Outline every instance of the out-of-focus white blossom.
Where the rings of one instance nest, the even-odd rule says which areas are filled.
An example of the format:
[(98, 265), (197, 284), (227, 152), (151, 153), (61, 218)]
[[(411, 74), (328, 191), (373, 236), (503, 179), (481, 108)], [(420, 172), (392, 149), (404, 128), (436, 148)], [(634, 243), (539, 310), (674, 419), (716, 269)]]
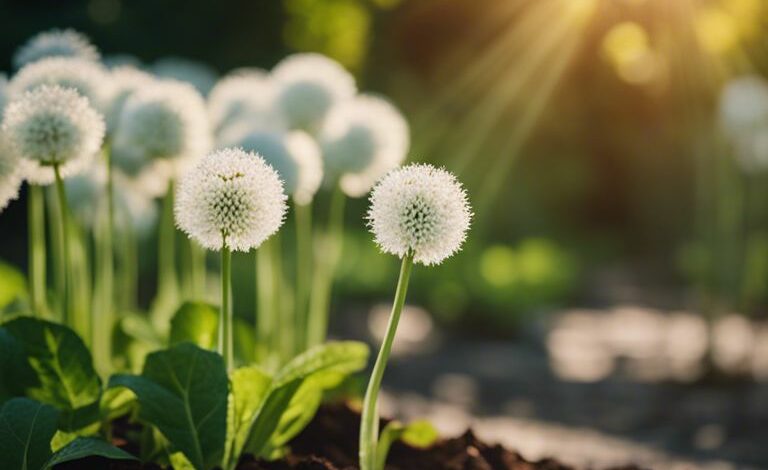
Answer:
[(191, 85), (176, 81), (164, 80), (155, 82), (132, 93), (124, 102), (115, 132), (112, 147), (112, 158), (118, 168), (134, 176), (147, 172), (142, 178), (156, 179), (158, 186), (164, 188), (168, 181), (186, 166), (190, 166), (210, 150), (212, 143), (210, 128), (203, 98)]
[(391, 171), (374, 187), (370, 197), (370, 206), (367, 216), (369, 226), (381, 250), (402, 258), (409, 252), (413, 253), (414, 261), (426, 265), (438, 264), (460, 250), (469, 228), (472, 215), (465, 190), (452, 173), (424, 164), (414, 164)]
[(112, 91), (108, 73), (104, 67), (98, 63), (77, 57), (51, 57), (31, 63), (23, 67), (11, 80), (9, 86), (9, 91), (12, 98), (24, 92), (32, 90), (42, 85), (58, 85), (65, 88), (73, 88), (80, 94), (88, 99), (92, 106), (96, 109), (103, 112), (106, 108)]
[(23, 180), (23, 176), (21, 163), (18, 157), (12, 150), (1, 132), (0, 133), (0, 213), (8, 206), (10, 201), (17, 198), (21, 184)]
[(129, 96), (135, 92), (150, 86), (155, 82), (155, 78), (151, 75), (139, 69), (132, 66), (119, 66), (109, 71), (112, 83), (112, 93), (110, 99), (106, 108), (105, 117), (109, 134), (114, 134), (124, 105)]
[(94, 62), (100, 61), (100, 55), (97, 49), (86, 36), (72, 29), (59, 30), (55, 29), (35, 35), (30, 39), (15, 52), (13, 60), (14, 66), (17, 70), (26, 65), (48, 57), (73, 57)]
[(359, 197), (367, 193), (380, 178), (405, 160), (410, 144), (410, 137), (408, 125), (404, 117), (389, 101), (377, 96), (361, 94), (353, 99), (339, 103), (330, 110), (319, 137), (323, 152), (324, 161), (329, 179), (339, 178), (339, 183), (346, 194), (352, 197)]
[(230, 148), (217, 151), (206, 156), (179, 179), (175, 202), (176, 225), (193, 239), (208, 249), (219, 250), (225, 246), (233, 250), (246, 251), (256, 248), (279, 229), (283, 222), (287, 207), (283, 185), (276, 171), (259, 156), (241, 149)]
[(8, 88), (8, 80), (5, 74), (0, 73), (0, 117), (2, 116), (2, 112), (6, 105), (9, 99), (8, 94), (9, 93)]
[(218, 75), (214, 69), (207, 65), (197, 61), (179, 57), (166, 57), (158, 60), (152, 65), (151, 70), (158, 77), (171, 79), (189, 83), (193, 86), (203, 95), (207, 95), (217, 81)]
[(277, 88), (276, 108), (284, 118), (289, 128), (305, 130), (314, 133), (319, 129), (326, 114), (334, 104), (352, 98), (356, 92), (355, 79), (340, 64), (325, 56), (313, 53), (302, 53), (289, 56), (276, 65), (271, 74)]
[(747, 172), (756, 172), (768, 170), (768, 81), (760, 76), (748, 75), (731, 80), (725, 87), (721, 96), (720, 111), (721, 123), (724, 131), (733, 146), (738, 161), (743, 170)]
[(54, 178), (53, 165), (58, 165), (63, 176), (69, 176), (83, 169), (100, 150), (104, 136), (105, 128), (102, 116), (91, 107), (88, 100), (73, 90), (56, 86), (43, 85), (16, 98), (8, 105), (4, 113), (2, 130), (5, 134), (12, 149), (23, 161), (25, 176), (30, 182), (38, 184), (50, 184)]
[(246, 124), (252, 128), (276, 130), (283, 127), (279, 117), (272, 112), (274, 101), (274, 87), (266, 72), (256, 69), (246, 69), (231, 73), (217, 82), (208, 96), (208, 108), (211, 124), (218, 138), (224, 129), (239, 124)]

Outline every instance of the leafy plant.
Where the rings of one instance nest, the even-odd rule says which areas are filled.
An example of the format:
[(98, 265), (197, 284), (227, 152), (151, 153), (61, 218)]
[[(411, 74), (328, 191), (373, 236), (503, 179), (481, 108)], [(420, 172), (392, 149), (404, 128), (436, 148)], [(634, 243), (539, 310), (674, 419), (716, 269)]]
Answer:
[(90, 437), (78, 437), (55, 453), (51, 450), (51, 442), (57, 431), (57, 423), (59, 419), (59, 413), (54, 407), (26, 398), (14, 398), (4, 403), (0, 411), (0, 459), (6, 467), (21, 470), (43, 470), (52, 469), (55, 465), (91, 456), (96, 456), (118, 460), (137, 460), (132, 456), (102, 440)]
[(395, 441), (400, 440), (414, 447), (418, 447), (423, 448), (431, 446), (438, 438), (438, 433), (432, 424), (427, 421), (422, 420), (418, 420), (405, 425), (398, 421), (392, 421), (388, 423), (382, 431), (376, 450), (376, 465), (375, 470), (382, 470), (385, 468), (386, 460), (390, 447)]
[(267, 458), (299, 432), (315, 413), (323, 391), (346, 376), (363, 368), (367, 362), (368, 350), (364, 344), (355, 342), (332, 342), (312, 349), (294, 359), (273, 375), (255, 366), (242, 367), (233, 371), (228, 379), (222, 356), (189, 343), (182, 343), (149, 355), (141, 375), (116, 375), (111, 378), (109, 388), (126, 387), (136, 394), (139, 404), (139, 418), (158, 429), (169, 442), (171, 453), (180, 452), (193, 468), (204, 470), (220, 465), (226, 470), (233, 469), (244, 452)]

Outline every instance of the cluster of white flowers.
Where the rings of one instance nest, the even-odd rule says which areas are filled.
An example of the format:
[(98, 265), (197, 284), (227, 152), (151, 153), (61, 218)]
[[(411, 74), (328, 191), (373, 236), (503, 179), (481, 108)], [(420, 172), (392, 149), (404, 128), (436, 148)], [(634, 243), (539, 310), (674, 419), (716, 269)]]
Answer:
[(246, 123), (252, 128), (261, 129), (271, 128), (279, 129), (284, 127), (280, 121), (279, 116), (275, 116), (272, 112), (274, 88), (269, 80), (267, 73), (259, 69), (249, 69), (232, 72), (215, 84), (208, 97), (208, 108), (211, 124), (217, 136), (223, 135), (230, 125)]
[(246, 251), (258, 247), (281, 227), (287, 208), (283, 185), (276, 171), (258, 155), (239, 149), (223, 149), (207, 155), (179, 179), (175, 203), (175, 214), (178, 227), (207, 249), (218, 251), (225, 246), (233, 250)]
[(73, 90), (56, 86), (43, 85), (25, 93), (11, 102), (4, 111), (2, 130), (9, 142), (12, 150), (24, 162), (26, 178), (33, 183), (42, 184), (50, 184), (54, 178), (53, 165), (58, 165), (63, 176), (68, 176), (85, 168), (91, 159), (100, 151), (105, 131), (105, 127), (102, 116), (90, 106), (89, 101)]
[(18, 49), (13, 58), (14, 66), (19, 69), (28, 64), (50, 57), (73, 57), (96, 62), (100, 61), (100, 54), (87, 37), (80, 33), (71, 29), (61, 30), (53, 30), (39, 33)]
[(129, 96), (137, 91), (150, 86), (154, 83), (155, 78), (151, 75), (133, 66), (127, 66), (123, 65), (115, 68), (110, 71), (110, 79), (112, 83), (112, 93), (105, 110), (105, 116), (109, 133), (113, 135), (117, 129), (119, 123), (119, 119), (124, 105)]
[(424, 164), (413, 164), (389, 172), (375, 187), (370, 196), (370, 208), (367, 216), (370, 229), (382, 251), (402, 257), (409, 253), (413, 253), (414, 261), (426, 265), (438, 264), (458, 251), (463, 243), (470, 225), (472, 214), (465, 191), (452, 173)]
[(768, 171), (768, 81), (761, 77), (754, 75), (749, 75), (734, 79), (727, 83), (722, 93), (720, 109), (722, 127), (733, 146), (738, 161), (743, 170), (747, 173)]

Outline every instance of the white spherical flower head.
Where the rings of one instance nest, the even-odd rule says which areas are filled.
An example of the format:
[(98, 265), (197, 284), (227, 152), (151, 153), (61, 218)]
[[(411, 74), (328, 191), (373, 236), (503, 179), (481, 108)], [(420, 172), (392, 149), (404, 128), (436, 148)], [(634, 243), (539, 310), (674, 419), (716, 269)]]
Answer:
[(203, 97), (191, 86), (180, 81), (159, 81), (137, 90), (128, 97), (123, 105), (114, 138), (113, 147), (116, 164), (127, 171), (133, 173), (151, 160), (162, 159), (177, 160), (180, 165), (183, 160), (196, 160), (209, 151), (212, 143), (209, 125)]
[(384, 252), (403, 257), (408, 253), (413, 253), (414, 261), (426, 265), (438, 264), (458, 251), (466, 237), (472, 215), (465, 190), (453, 175), (445, 170), (422, 164), (415, 164), (391, 171), (374, 188), (370, 197), (370, 206), (367, 218), (376, 242)]
[(4, 136), (0, 132), (0, 213), (8, 206), (10, 201), (17, 198), (21, 184), (23, 180), (22, 166), (17, 155), (13, 152)]
[(16, 51), (13, 60), (14, 65), (17, 70), (27, 64), (49, 57), (73, 57), (96, 62), (100, 61), (100, 54), (96, 48), (85, 35), (71, 29), (61, 30), (55, 29), (35, 35)]
[(410, 134), (407, 122), (401, 113), (388, 101), (378, 96), (361, 94), (354, 99), (340, 103), (332, 108), (320, 133), (320, 139), (327, 171), (332, 178), (340, 178), (341, 189), (350, 197), (359, 197), (368, 192), (381, 177), (404, 161), (410, 145)]
[(45, 85), (24, 94), (10, 103), (5, 111), (2, 128), (12, 148), (25, 164), (25, 176), (30, 182), (40, 184), (50, 184), (55, 176), (51, 165), (58, 165), (63, 175), (68, 176), (82, 170), (100, 150), (105, 132), (105, 126), (102, 116), (90, 106), (88, 100), (71, 89)]
[(102, 111), (106, 108), (111, 92), (111, 82), (104, 66), (92, 61), (74, 57), (53, 57), (51, 58), (43, 59), (25, 66), (10, 80), (9, 90), (12, 97), (21, 93), (32, 90), (42, 85), (58, 85), (65, 88), (72, 88), (89, 100), (92, 106), (98, 110)]
[(312, 200), (322, 181), (322, 162), (319, 149), (314, 140), (302, 131), (280, 132), (251, 131), (228, 143), (232, 146), (256, 153), (262, 157), (267, 163), (273, 167), (283, 181), (286, 193), (292, 196), (298, 204), (306, 205)]
[(277, 89), (276, 107), (290, 128), (298, 128), (313, 132), (319, 128), (326, 114), (333, 104), (353, 97), (356, 92), (355, 79), (340, 64), (325, 56), (313, 53), (303, 53), (289, 56), (275, 66), (272, 73)]
[(275, 115), (271, 112), (274, 101), (274, 87), (266, 72), (256, 69), (248, 69), (241, 71), (236, 71), (219, 80), (208, 95), (208, 108), (211, 124), (217, 136), (221, 134), (222, 130), (239, 122), (247, 122), (251, 125), (258, 127), (269, 127), (275, 120)]
[(120, 66), (113, 69), (109, 72), (112, 80), (112, 93), (106, 108), (105, 116), (109, 134), (114, 134), (118, 124), (119, 118), (126, 100), (137, 91), (150, 86), (155, 82), (155, 78), (151, 75), (133, 66)]
[(283, 185), (276, 171), (259, 156), (241, 149), (228, 148), (220, 150), (206, 156), (180, 178), (176, 195), (175, 214), (178, 227), (203, 246), (212, 250), (220, 250), (224, 245), (233, 250), (246, 251), (256, 248), (279, 229), (283, 222), (287, 207)]

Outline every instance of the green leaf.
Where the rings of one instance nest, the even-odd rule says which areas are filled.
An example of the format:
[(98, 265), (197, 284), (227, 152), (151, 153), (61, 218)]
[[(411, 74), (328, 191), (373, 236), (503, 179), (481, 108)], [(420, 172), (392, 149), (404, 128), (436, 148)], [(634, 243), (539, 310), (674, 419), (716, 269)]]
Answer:
[(0, 261), (0, 279), (3, 279), (0, 283), (0, 312), (13, 302), (18, 299), (25, 296), (27, 289), (25, 276), (16, 268), (4, 262)]
[(56, 465), (88, 457), (95, 456), (102, 457), (113, 460), (139, 460), (132, 455), (100, 439), (91, 437), (78, 437), (52, 456), (45, 466), (46, 469), (51, 469)]
[(202, 470), (208, 469), (219, 464), (223, 455), (225, 442), (228, 386), (228, 381), (222, 358), (217, 354), (188, 343), (183, 343), (165, 350), (153, 353), (148, 356), (141, 376), (117, 375), (110, 379), (109, 387), (127, 387), (135, 393), (140, 404), (139, 418), (157, 427), (173, 446), (184, 454), (195, 468)]
[(244, 448), (256, 455), (263, 456), (271, 451), (270, 441), (274, 436), (279, 440), (290, 439), (292, 435), (286, 431), (299, 432), (302, 428), (295, 425), (295, 420), (301, 418), (299, 413), (293, 416), (286, 413), (296, 406), (312, 406), (316, 396), (312, 389), (314, 385), (306, 385), (305, 394), (298, 394), (306, 380), (312, 380), (321, 391), (328, 377), (352, 373), (366, 367), (369, 351), (364, 343), (348, 341), (349, 342), (331, 342), (317, 346), (296, 357), (280, 370), (274, 380), (267, 398), (263, 405), (252, 421)]
[(21, 396), (25, 394), (25, 390), (38, 382), (33, 371), (26, 360), (23, 344), (10, 334), (7, 329), (0, 327), (0, 403), (4, 402), (9, 399), (15, 396)]
[(171, 322), (170, 339), (171, 345), (183, 342), (190, 342), (202, 348), (211, 350), (215, 348), (217, 343), (218, 321), (219, 314), (216, 308), (209, 304), (201, 302), (185, 302), (177, 311)]
[(255, 366), (238, 368), (230, 375), (230, 383), (231, 391), (228, 403), (227, 436), (227, 447), (223, 462), (230, 465), (236, 464), (239, 457), (239, 453), (243, 447), (248, 436), (249, 426), (253, 417), (260, 409), (270, 389), (272, 378), (266, 372)]
[(408, 424), (404, 430), (400, 438), (402, 441), (414, 447), (425, 448), (434, 444), (440, 436), (437, 430), (429, 421), (423, 420), (417, 420)]
[(58, 411), (51, 406), (26, 398), (13, 398), (5, 403), (0, 410), (0, 460), (4, 468), (23, 470), (40, 470), (51, 455), (50, 441), (56, 431), (58, 416)]
[(419, 420), (411, 422), (406, 427), (398, 421), (392, 421), (387, 424), (382, 431), (376, 449), (376, 468), (373, 470), (384, 470), (388, 453), (392, 443), (399, 439), (408, 444), (415, 447), (425, 448), (431, 446), (438, 439), (439, 435), (436, 429), (432, 424), (425, 420)]
[(91, 355), (81, 339), (71, 330), (59, 324), (28, 317), (21, 317), (4, 324), (4, 328), (17, 340), (22, 344), (27, 363), (35, 373), (37, 383), (28, 387), (26, 392), (30, 397), (70, 413), (66, 421), (74, 424), (85, 425), (93, 413), (94, 404), (98, 407), (97, 403), (101, 392), (100, 380), (93, 367)]

